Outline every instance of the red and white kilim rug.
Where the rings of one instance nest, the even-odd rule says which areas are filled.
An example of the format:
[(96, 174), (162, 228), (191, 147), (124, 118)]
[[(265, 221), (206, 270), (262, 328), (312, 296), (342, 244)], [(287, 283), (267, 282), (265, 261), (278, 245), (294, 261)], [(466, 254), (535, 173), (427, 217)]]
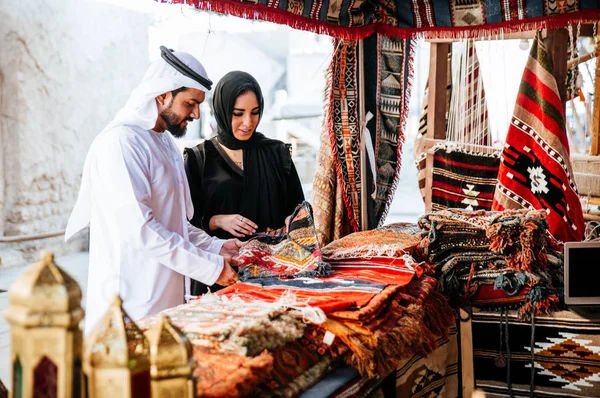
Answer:
[(497, 186), (492, 209), (497, 210), (516, 208), (545, 209), (550, 231), (557, 239), (564, 241), (581, 241), (584, 235), (584, 223), (582, 210), (570, 163), (569, 146), (565, 129), (565, 119), (564, 110), (553, 74), (552, 61), (539, 32), (531, 50), (520, 85), (513, 116), (502, 154)]

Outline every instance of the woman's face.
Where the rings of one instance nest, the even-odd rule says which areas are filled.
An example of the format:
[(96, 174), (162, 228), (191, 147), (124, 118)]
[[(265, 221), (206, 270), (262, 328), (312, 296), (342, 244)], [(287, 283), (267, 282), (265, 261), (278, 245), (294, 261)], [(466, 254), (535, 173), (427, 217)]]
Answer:
[(241, 141), (245, 141), (251, 138), (258, 124), (260, 117), (260, 112), (258, 100), (254, 92), (248, 91), (237, 97), (234, 107), (232, 118), (232, 130), (235, 138)]

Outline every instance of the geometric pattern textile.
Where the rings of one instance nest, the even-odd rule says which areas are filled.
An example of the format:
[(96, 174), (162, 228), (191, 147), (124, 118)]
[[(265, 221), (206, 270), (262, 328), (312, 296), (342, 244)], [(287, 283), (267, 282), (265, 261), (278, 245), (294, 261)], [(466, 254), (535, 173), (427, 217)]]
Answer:
[(552, 61), (539, 31), (532, 45), (519, 90), (513, 115), (502, 154), (497, 186), (493, 204), (493, 210), (522, 208), (546, 210), (550, 233), (557, 239), (565, 242), (583, 240), (584, 224), (582, 209), (570, 161), (569, 146), (565, 129), (565, 116), (553, 71)]
[(461, 208), (469, 210), (491, 210), (497, 179), (500, 162), (498, 155), (471, 152), (457, 148), (444, 147), (439, 145), (434, 148), (433, 174), (431, 198), (433, 211), (449, 208)]
[(312, 215), (312, 208), (309, 203), (305, 201), (296, 208), (290, 219), (288, 232), (284, 229), (273, 231), (269, 234), (262, 234), (253, 238), (244, 246), (240, 249), (237, 258), (243, 265), (239, 270), (240, 280), (242, 281), (252, 278), (275, 277), (289, 278), (304, 277), (327, 276), (329, 272), (329, 265), (323, 262)]
[(326, 88), (329, 92), (329, 99), (326, 122), (339, 183), (342, 188), (343, 199), (351, 226), (355, 232), (359, 230), (361, 194), (360, 189), (361, 185), (360, 162), (360, 135), (358, 121), (357, 64), (357, 42), (338, 40), (334, 40), (335, 51), (328, 71), (331, 81), (330, 86)]
[(390, 38), (378, 34), (377, 38), (378, 82), (377, 86), (376, 137), (375, 155), (376, 159), (376, 189), (374, 199), (376, 225), (381, 226), (385, 220), (399, 180), (402, 151), (405, 138), (406, 123), (409, 109), (410, 91), (412, 85), (413, 73), (414, 41)]
[(437, 343), (438, 347), (431, 353), (424, 357), (416, 355), (407, 360), (396, 369), (396, 397), (418, 397), (429, 396), (443, 398), (458, 398), (459, 384), (458, 380), (459, 374), (457, 328), (453, 324), (448, 331), (448, 336), (440, 338)]
[[(500, 346), (500, 342), (506, 339), (506, 332), (502, 335), (504, 327), (501, 323), (501, 315), (497, 313), (475, 311), (472, 318), (474, 361), (476, 386), (491, 394), (506, 396), (510, 394), (510, 387), (516, 396), (529, 396), (531, 385), (531, 344), (533, 332), (534, 350), (534, 397), (600, 397), (600, 318), (580, 315), (571, 311), (558, 311), (549, 316), (536, 317), (534, 330), (530, 323), (525, 323), (517, 320), (514, 312), (510, 312), (508, 322), (508, 337), (510, 352), (506, 351), (506, 343)], [(510, 357), (510, 366), (498, 367), (498, 358), (505, 360)]]
[[(324, 246), (330, 242), (340, 238), (351, 232), (350, 224), (346, 215), (346, 209), (342, 198), (343, 194), (342, 189), (338, 181), (332, 147), (328, 131), (325, 127), (320, 134), (320, 148), (317, 157), (317, 162), (312, 189), (312, 196), (311, 201), (313, 205), (315, 226), (320, 245)], [(324, 111), (327, 113), (331, 110), (326, 106)], [(330, 74), (327, 80), (331, 80)], [(325, 120), (330, 119), (326, 115)], [(327, 83), (328, 87), (331, 83)]]
[(390, 36), (409, 38), (423, 33), (429, 36), (442, 35), (446, 37), (480, 37), (483, 33), (496, 34), (501, 30), (508, 32), (557, 27), (582, 20), (587, 21), (598, 20), (599, 13), (597, 1), (577, 0), (562, 1), (557, 0), (522, 1), (494, 0), (451, 0), (447, 1), (429, 0), (224, 0), (156, 0), (160, 2), (191, 5), (199, 9), (251, 19), (264, 20), (280, 24), (285, 24), (297, 29), (308, 30), (335, 37), (355, 40), (366, 37), (376, 32)]

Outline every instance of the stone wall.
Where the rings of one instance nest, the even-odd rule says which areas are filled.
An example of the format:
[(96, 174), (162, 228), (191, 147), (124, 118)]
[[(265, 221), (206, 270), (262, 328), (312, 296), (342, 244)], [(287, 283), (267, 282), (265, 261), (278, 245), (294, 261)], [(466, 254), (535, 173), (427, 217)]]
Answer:
[(124, 103), (131, 90), (140, 80), (148, 64), (148, 30), (153, 18), (143, 13), (91, 0), (2, 0), (0, 4), (0, 117), (0, 256), (4, 267), (34, 261), (40, 248), (52, 250), (59, 254), (86, 248), (87, 233), (80, 233), (74, 242), (64, 245), (62, 237), (18, 243), (4, 243), (1, 238), (17, 235), (27, 236), (63, 230), (77, 195), (82, 167), (90, 143)]

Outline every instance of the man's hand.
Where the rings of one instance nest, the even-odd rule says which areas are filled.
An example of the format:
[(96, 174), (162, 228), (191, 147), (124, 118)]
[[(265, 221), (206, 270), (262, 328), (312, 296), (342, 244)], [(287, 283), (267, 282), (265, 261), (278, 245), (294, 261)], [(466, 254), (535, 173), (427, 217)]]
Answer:
[(215, 283), (222, 286), (228, 286), (233, 284), (237, 282), (239, 278), (237, 273), (232, 267), (229, 261), (225, 260), (223, 269), (220, 275)]
[(246, 244), (238, 239), (230, 239), (226, 240), (221, 249), (219, 254), (227, 260), (229, 260), (238, 254), (240, 248)]

